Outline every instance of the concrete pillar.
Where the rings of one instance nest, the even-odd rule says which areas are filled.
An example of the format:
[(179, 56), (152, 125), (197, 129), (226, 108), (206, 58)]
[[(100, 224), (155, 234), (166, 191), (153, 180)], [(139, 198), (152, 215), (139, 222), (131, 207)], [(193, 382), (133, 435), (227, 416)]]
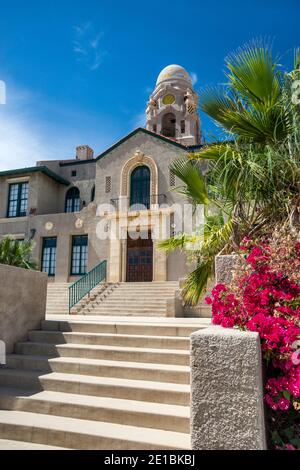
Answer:
[(156, 281), (166, 281), (167, 279), (167, 256), (165, 251), (157, 248), (157, 246), (159, 242), (154, 240), (153, 243), (153, 280)]
[(67, 233), (61, 233), (57, 238), (56, 264), (56, 273), (55, 282), (68, 282), (70, 274), (71, 258), (71, 236)]
[(205, 449), (214, 450), (259, 450), (266, 449), (266, 438), (264, 414), (262, 369), (260, 339), (258, 333), (247, 332), (215, 326), (211, 326), (191, 334), (191, 431), (192, 449), (197, 450)]
[(228, 285), (231, 281), (234, 269), (237, 264), (239, 259), (239, 255), (220, 255), (215, 257), (215, 272), (216, 284), (223, 284)]
[(122, 250), (121, 241), (118, 239), (111, 239), (110, 242), (109, 266), (109, 282), (113, 282), (112, 283), (121, 281), (121, 268), (122, 254)]

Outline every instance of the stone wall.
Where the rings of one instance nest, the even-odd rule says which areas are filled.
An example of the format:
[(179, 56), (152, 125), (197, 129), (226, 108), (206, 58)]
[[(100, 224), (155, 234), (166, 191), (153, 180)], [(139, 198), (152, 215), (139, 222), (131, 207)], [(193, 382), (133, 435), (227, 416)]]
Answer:
[(216, 326), (211, 326), (206, 329), (195, 332), (191, 336), (191, 429), (192, 449), (197, 450), (205, 449), (210, 450), (259, 450), (266, 449), (266, 437), (264, 415), (261, 350), (258, 332), (243, 332), (233, 329), (227, 329)]
[(225, 285), (229, 284), (232, 278), (232, 274), (235, 267), (239, 259), (239, 255), (220, 255), (215, 257), (215, 272), (216, 284), (225, 284)]
[(28, 270), (0, 264), (0, 340), (4, 341), (6, 345), (6, 352), (9, 353), (13, 351), (14, 344), (18, 341), (26, 339), (28, 331), (34, 329), (39, 328), (41, 322), (45, 317), (47, 285), (47, 275), (36, 271)]

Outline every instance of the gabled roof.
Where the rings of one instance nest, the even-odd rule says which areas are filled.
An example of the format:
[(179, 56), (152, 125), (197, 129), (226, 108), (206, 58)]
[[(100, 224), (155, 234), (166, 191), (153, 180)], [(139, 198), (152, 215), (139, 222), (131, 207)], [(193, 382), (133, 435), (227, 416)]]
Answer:
[(177, 142), (173, 139), (169, 138), (157, 133), (148, 130), (142, 127), (138, 127), (127, 135), (118, 141), (110, 147), (92, 159), (84, 160), (70, 159), (72, 160), (63, 160), (59, 161), (59, 166), (66, 166), (75, 165), (90, 164), (94, 163), (108, 154), (113, 150), (125, 142), (133, 136), (139, 132), (146, 134), (172, 145), (182, 149), (188, 152), (193, 152), (200, 149), (203, 145), (196, 145), (186, 146)]
[(186, 151), (192, 151), (195, 147), (199, 148), (202, 146), (186, 146), (177, 142), (174, 140), (157, 133), (153, 132), (141, 127), (139, 127), (124, 137), (106, 150), (97, 156), (95, 159), (98, 160), (102, 158), (136, 134), (140, 132), (158, 139), (167, 143), (171, 145), (173, 145)]
[(45, 166), (34, 166), (36, 167), (31, 167), (18, 169), (3, 171), (0, 172), (0, 177), (26, 175), (30, 173), (35, 173), (39, 172), (44, 174), (52, 179), (58, 183), (67, 186), (69, 186), (71, 183)]

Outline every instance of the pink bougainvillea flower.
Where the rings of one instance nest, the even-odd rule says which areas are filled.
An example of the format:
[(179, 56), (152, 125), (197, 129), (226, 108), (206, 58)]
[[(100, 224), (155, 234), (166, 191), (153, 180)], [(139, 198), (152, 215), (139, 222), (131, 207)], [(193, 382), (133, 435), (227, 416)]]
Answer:
[[(212, 306), (213, 324), (220, 325), (226, 328), (236, 327), (259, 333), (263, 355), (266, 366), (265, 400), (268, 407), (275, 413), (296, 413), (293, 404), (300, 396), (300, 366), (299, 361), (294, 361), (295, 351), (293, 344), (300, 339), (300, 273), (300, 242), (286, 243), (284, 239), (274, 247), (264, 243), (257, 244), (249, 239), (244, 239), (241, 248), (244, 253), (242, 260), (242, 268), (237, 271), (232, 282), (229, 286), (218, 284), (212, 291), (211, 297), (206, 298), (206, 303)], [(286, 443), (284, 449), (289, 450), (296, 450), (292, 444)], [(297, 440), (300, 435), (300, 427), (294, 430)], [(300, 423), (300, 413), (297, 421)]]

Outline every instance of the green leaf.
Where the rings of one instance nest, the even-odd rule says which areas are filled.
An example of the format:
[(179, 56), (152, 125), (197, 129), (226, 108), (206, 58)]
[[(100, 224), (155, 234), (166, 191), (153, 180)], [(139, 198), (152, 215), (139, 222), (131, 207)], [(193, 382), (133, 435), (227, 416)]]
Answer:
[(278, 432), (279, 431), (275, 431), (273, 432), (272, 433), (272, 440), (275, 444), (279, 445), (283, 445), (283, 441)]
[(212, 275), (213, 271), (213, 259), (208, 259), (208, 260), (199, 264), (195, 270), (188, 275), (187, 279), (182, 292), (183, 297), (186, 303), (190, 305), (194, 305), (197, 304), (202, 294), (206, 287), (208, 279)]
[(191, 161), (185, 157), (176, 160), (171, 164), (170, 168), (173, 173), (184, 183), (184, 186), (177, 188), (176, 187), (176, 191), (186, 196), (190, 199), (196, 204), (201, 204), (208, 205), (210, 202), (208, 195), (205, 181), (197, 162)]
[(290, 440), (290, 443), (295, 446), (299, 451), (300, 449), (300, 438), (294, 438)]

